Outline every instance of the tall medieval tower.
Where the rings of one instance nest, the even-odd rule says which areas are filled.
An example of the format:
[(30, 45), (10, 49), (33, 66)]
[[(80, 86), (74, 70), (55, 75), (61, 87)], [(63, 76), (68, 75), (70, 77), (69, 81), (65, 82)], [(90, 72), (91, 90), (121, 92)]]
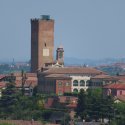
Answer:
[(47, 15), (41, 15), (43, 16), (39, 19), (31, 19), (31, 72), (35, 72), (42, 67), (44, 67), (46, 63), (52, 63), (53, 61), (54, 45), (54, 20), (49, 18), (51, 17)]

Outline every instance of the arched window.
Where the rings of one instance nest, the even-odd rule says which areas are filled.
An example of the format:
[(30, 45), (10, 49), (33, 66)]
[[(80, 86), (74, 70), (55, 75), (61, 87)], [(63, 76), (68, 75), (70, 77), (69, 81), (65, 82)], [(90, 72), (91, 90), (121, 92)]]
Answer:
[(90, 86), (90, 80), (87, 80), (86, 82), (86, 86)]
[(75, 88), (74, 90), (73, 88), (73, 92), (78, 92), (78, 89)]
[(80, 81), (80, 86), (85, 86), (85, 81), (83, 80)]
[(78, 81), (76, 80), (73, 81), (73, 86), (78, 86)]
[(82, 91), (82, 90), (85, 91), (83, 88), (79, 90)]

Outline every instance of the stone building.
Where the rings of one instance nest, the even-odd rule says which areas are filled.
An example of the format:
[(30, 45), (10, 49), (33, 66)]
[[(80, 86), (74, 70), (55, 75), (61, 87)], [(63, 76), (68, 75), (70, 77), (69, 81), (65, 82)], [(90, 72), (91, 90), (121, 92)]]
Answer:
[(87, 90), (88, 88), (92, 88), (101, 87), (105, 84), (116, 82), (117, 80), (116, 78), (109, 76), (105, 73), (96, 69), (88, 67), (65, 67), (64, 62), (64, 50), (62, 46), (59, 46), (56, 51), (56, 59), (55, 61), (53, 56), (54, 50), (54, 20), (49, 18), (51, 17), (47, 15), (43, 15), (40, 19), (31, 19), (31, 72), (37, 72), (38, 82), (38, 88), (39, 92), (44, 93), (52, 93), (60, 95), (62, 95), (67, 92), (78, 92), (82, 89)]
[(79, 89), (84, 89), (86, 91), (90, 86), (90, 81), (91, 77), (93, 77), (97, 75), (105, 74), (104, 72), (97, 70), (93, 68), (87, 67), (56, 67), (53, 67), (46, 69), (42, 71), (39, 71), (38, 76), (38, 88), (39, 92), (44, 93), (54, 93), (58, 95), (62, 95), (67, 92), (78, 92), (81, 90)]
[(42, 17), (38, 19), (31, 19), (31, 72), (35, 72), (42, 67), (44, 67), (45, 63), (52, 63), (53, 61), (54, 44), (54, 20), (49, 18), (51, 17), (47, 15), (42, 15)]

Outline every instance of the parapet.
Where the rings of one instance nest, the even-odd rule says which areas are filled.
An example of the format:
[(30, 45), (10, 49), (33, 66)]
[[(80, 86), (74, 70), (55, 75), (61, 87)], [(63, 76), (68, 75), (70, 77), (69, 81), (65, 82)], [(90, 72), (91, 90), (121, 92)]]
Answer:
[(50, 15), (41, 15), (41, 19), (44, 20), (50, 20)]
[(53, 21), (54, 20), (50, 18), (50, 15), (41, 15), (40, 18), (33, 18), (32, 17), (31, 22), (37, 22), (41, 20), (49, 21)]

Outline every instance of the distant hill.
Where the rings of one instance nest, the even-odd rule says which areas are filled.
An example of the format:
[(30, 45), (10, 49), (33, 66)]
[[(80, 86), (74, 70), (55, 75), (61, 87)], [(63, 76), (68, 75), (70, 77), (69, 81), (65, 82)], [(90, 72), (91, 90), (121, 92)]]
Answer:
[[(114, 75), (118, 73), (125, 73), (125, 58), (109, 58), (97, 60), (91, 59), (82, 59), (70, 57), (66, 57), (64, 60), (65, 64), (65, 66), (84, 66), (84, 65), (88, 66), (95, 67), (100, 70), (104, 71), (112, 75)], [(4, 74), (8, 73), (13, 72), (21, 71), (22, 69), (28, 72), (30, 71), (30, 66), (29, 61), (13, 62), (9, 62), (8, 60), (8, 62), (4, 60), (0, 61), (0, 73), (4, 73)]]
[(82, 59), (70, 57), (66, 57), (65, 60), (65, 65), (85, 65), (83, 64), (90, 66), (95, 66), (104, 65), (108, 65), (116, 63), (125, 63), (125, 58), (113, 58), (99, 59)]

